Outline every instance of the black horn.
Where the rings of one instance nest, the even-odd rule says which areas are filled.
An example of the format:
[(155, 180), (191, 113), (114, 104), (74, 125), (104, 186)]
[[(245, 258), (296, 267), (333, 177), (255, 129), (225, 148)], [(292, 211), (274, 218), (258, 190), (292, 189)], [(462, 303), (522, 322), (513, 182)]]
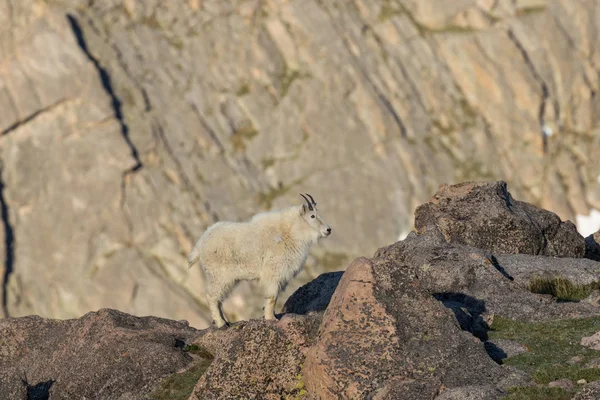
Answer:
[(312, 205), (315, 206), (316, 206), (317, 203), (315, 202), (313, 198), (310, 194), (306, 193), (306, 194), (310, 199), (312, 201)]
[(302, 196), (307, 203), (308, 205), (309, 210), (312, 211), (313, 211), (313, 206), (309, 200), (302, 194), (299, 195)]

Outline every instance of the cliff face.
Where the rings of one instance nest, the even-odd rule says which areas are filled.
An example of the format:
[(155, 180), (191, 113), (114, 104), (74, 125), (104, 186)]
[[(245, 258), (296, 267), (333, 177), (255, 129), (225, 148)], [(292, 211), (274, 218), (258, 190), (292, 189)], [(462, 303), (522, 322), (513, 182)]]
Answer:
[[(186, 270), (185, 256), (206, 226), (219, 219), (240, 220), (258, 211), (299, 202), (298, 191), (312, 193), (335, 233), (316, 251), (299, 283), (326, 269), (343, 269), (345, 256), (372, 253), (379, 243), (388, 243), (412, 228), (412, 210), (442, 183), (481, 178), (508, 180), (515, 196), (558, 213), (564, 220), (600, 207), (600, 156), (600, 54), (595, 47), (600, 41), (600, 5), (597, 1), (491, 0), (445, 2), (441, 0), (317, 1), (99, 1), (0, 1), (0, 139), (2, 224), (0, 246), (6, 257), (3, 288), (4, 312), (14, 316), (30, 314), (62, 318), (79, 316), (90, 310), (111, 306), (138, 315), (154, 315), (188, 319), (197, 328), (207, 325), (200, 269)], [(243, 319), (260, 314), (247, 285), (225, 308)]]

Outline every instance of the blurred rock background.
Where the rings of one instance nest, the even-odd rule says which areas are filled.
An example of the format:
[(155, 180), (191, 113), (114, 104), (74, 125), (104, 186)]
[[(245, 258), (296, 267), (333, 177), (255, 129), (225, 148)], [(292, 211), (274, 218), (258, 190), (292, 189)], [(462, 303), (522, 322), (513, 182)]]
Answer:
[[(481, 179), (507, 181), (514, 197), (556, 212), (562, 218), (577, 222), (586, 236), (599, 228), (600, 206), (600, 0), (194, 0), (160, 1), (0, 0), (0, 234), (2, 315), (71, 318), (107, 306), (130, 313), (186, 319), (198, 329), (208, 325), (200, 268), (187, 269), (186, 255), (206, 227), (217, 220), (241, 220), (261, 211), (300, 203), (299, 191), (313, 194), (334, 234), (314, 250), (305, 270), (280, 299), (281, 305), (296, 287), (324, 271), (344, 269), (350, 257), (373, 254), (376, 249), (393, 242), (413, 228), (413, 210), (436, 192), (439, 184)], [(244, 284), (224, 306), (233, 320), (260, 316), (262, 300), (252, 285)]]

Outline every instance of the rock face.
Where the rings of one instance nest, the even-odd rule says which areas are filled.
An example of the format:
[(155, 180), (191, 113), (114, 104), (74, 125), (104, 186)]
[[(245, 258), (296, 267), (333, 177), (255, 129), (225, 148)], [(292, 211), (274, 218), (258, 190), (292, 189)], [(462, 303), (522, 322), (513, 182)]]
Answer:
[(0, 398), (7, 399), (72, 399), (76, 398), (137, 399), (149, 395), (162, 378), (188, 366), (193, 359), (181, 350), (185, 342), (190, 342), (199, 335), (198, 331), (183, 323), (152, 317), (139, 318), (113, 310), (104, 309), (94, 313), (89, 313), (77, 320), (47, 320), (37, 317), (7, 318), (0, 321)]
[[(185, 255), (205, 228), (217, 219), (238, 220), (265, 209), (296, 203), (298, 191), (313, 193), (335, 232), (353, 232), (332, 236), (299, 279), (306, 281), (324, 271), (344, 268), (346, 257), (369, 253), (411, 228), (411, 211), (442, 183), (474, 179), (506, 179), (517, 197), (551, 210), (566, 220), (600, 206), (600, 185), (592, 171), (599, 171), (599, 54), (593, 47), (600, 39), (598, 8), (592, 0), (487, 1), (465, 0), (448, 5), (437, 0), (380, 0), (204, 1), (152, 2), (56, 0), (51, 2), (0, 0), (0, 142), (2, 219), (0, 253), (11, 262), (9, 268), (2, 267), (7, 314), (71, 318), (102, 307), (115, 307), (136, 314), (185, 318), (198, 327), (207, 326), (200, 270), (185, 271)], [(252, 300), (252, 286), (245, 286), (225, 307), (230, 316), (240, 318), (260, 315), (260, 306)]]
[(429, 228), (438, 230), (448, 242), (484, 249), (497, 254), (508, 253), (517, 253), (575, 258), (584, 256), (586, 249), (585, 240), (577, 231), (575, 226), (569, 221), (563, 223), (556, 214), (538, 208), (528, 203), (513, 200), (504, 181), (492, 183), (478, 183), (470, 182), (454, 185), (443, 185), (430, 201), (418, 207), (415, 213), (415, 226), (418, 233), (423, 233)]

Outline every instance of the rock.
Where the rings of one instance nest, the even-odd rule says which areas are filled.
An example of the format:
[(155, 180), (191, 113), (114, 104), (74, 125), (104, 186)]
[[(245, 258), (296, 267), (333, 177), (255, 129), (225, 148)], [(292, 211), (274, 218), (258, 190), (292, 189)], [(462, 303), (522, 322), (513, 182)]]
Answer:
[(583, 385), (587, 384), (587, 381), (585, 379), (581, 379), (577, 381), (578, 386), (579, 385)]
[(507, 393), (490, 385), (486, 386), (480, 386), (474, 385), (472, 386), (468, 386), (446, 390), (436, 397), (435, 400), (496, 400), (506, 397)]
[[(153, 3), (111, 0), (98, 1), (58, 0), (12, 7), (14, 1), (0, 0), (0, 21), (5, 28), (1, 40), (0, 147), (2, 198), (14, 236), (14, 268), (7, 281), (7, 308), (11, 316), (34, 315), (69, 319), (103, 307), (115, 307), (131, 313), (185, 319), (198, 328), (209, 326), (199, 268), (186, 270), (185, 256), (205, 228), (216, 220), (240, 220), (262, 210), (296, 204), (298, 191), (313, 193), (335, 232), (315, 256), (316, 261), (372, 253), (377, 247), (412, 227), (412, 209), (430, 196), (440, 183), (479, 179), (506, 179), (514, 196), (551, 210), (566, 220), (600, 207), (600, 187), (593, 172), (600, 170), (597, 141), (598, 85), (590, 43), (597, 42), (599, 18), (592, 18), (586, 2), (552, 0), (447, 2), (439, 0), (405, 1), (321, 1), (231, 2), (216, 0)], [(260, 316), (261, 297), (251, 285), (245, 285), (224, 305), (228, 315), (243, 319)], [(300, 285), (313, 276), (345, 266), (318, 261), (296, 281)], [(540, 93), (548, 94), (541, 108)], [(279, 303), (295, 290), (292, 285)]]
[(484, 342), (485, 348), (489, 356), (495, 361), (500, 363), (503, 360), (529, 351), (525, 346), (517, 342), (511, 340), (503, 339), (497, 339), (495, 340), (488, 340)]
[(555, 387), (564, 389), (564, 390), (568, 391), (572, 390), (574, 386), (572, 381), (569, 379), (560, 379), (548, 383), (548, 387), (553, 388)]
[(572, 365), (577, 365), (582, 363), (585, 359), (583, 356), (574, 356), (567, 361), (567, 364)]
[(487, 340), (488, 319), (496, 315), (523, 321), (536, 321), (563, 318), (573, 318), (600, 315), (600, 308), (586, 302), (561, 302), (549, 295), (535, 294), (528, 290), (527, 285), (516, 281), (498, 262), (495, 256), (486, 251), (467, 246), (447, 243), (442, 234), (436, 229), (429, 229), (421, 234), (411, 234), (404, 240), (380, 249), (376, 253), (376, 257), (387, 259), (404, 266), (408, 273), (415, 277), (421, 288), (429, 293), (453, 311), (462, 328), (472, 333), (482, 340)]
[(517, 282), (527, 286), (534, 279), (546, 278), (547, 279), (560, 278), (568, 281), (575, 285), (579, 285), (583, 286), (592, 284), (596, 282), (600, 279), (600, 263), (584, 258), (579, 259), (534, 256), (523, 254), (499, 255), (495, 256), (495, 260), (500, 268)]
[(594, 350), (600, 350), (600, 331), (591, 336), (581, 338), (580, 344), (583, 346), (588, 347)]
[(294, 397), (306, 394), (304, 379), (301, 372), (307, 349), (313, 344), (321, 320), (319, 316), (304, 316), (286, 315), (279, 321), (254, 320), (246, 322), (241, 322), (223, 330), (209, 329), (193, 343), (215, 356), (214, 361), (196, 385), (190, 399), (255, 398), (259, 393), (262, 399), (279, 399), (286, 396)]
[(587, 384), (574, 396), (572, 400), (596, 400), (600, 398), (600, 381), (596, 381)]
[[(135, 317), (115, 310), (103, 309), (96, 312), (91, 312), (76, 320), (46, 320), (36, 316), (16, 318), (7, 318), (0, 320), (0, 398), (7, 399), (46, 398), (106, 398), (133, 399), (149, 395), (165, 376), (192, 366), (192, 358), (182, 348), (199, 335), (198, 331), (182, 323), (154, 317)], [(38, 397), (30, 397), (36, 392)]]
[(507, 365), (502, 365), (506, 376), (497, 383), (497, 387), (502, 389), (506, 391), (512, 388), (517, 387), (536, 386), (536, 383), (529, 374), (515, 367)]
[(585, 240), (586, 248), (585, 257), (596, 261), (600, 261), (600, 229), (599, 231), (589, 236)]
[(332, 296), (344, 272), (332, 272), (323, 274), (300, 288), (291, 295), (283, 306), (282, 313), (305, 314), (311, 312), (320, 312), (325, 310), (329, 304)]
[(579, 258), (585, 255), (585, 240), (570, 221), (562, 222), (556, 214), (524, 202), (514, 200), (508, 190), (504, 181), (489, 183), (468, 182), (455, 185), (441, 185), (439, 190), (429, 202), (418, 207), (415, 213), (415, 226), (418, 233), (423, 233), (430, 227), (434, 227), (441, 232), (448, 243), (467, 245), (489, 251), (496, 254), (508, 253), (513, 254), (523, 253), (527, 254)]
[(584, 368), (593, 368), (600, 369), (600, 358), (596, 358), (589, 361), (584, 365)]
[(316, 346), (308, 351), (304, 371), (307, 390), (316, 398), (342, 397), (347, 398), (360, 398), (371, 395), (376, 398), (414, 399), (429, 398), (435, 394), (442, 385), (449, 388), (475, 384), (480, 385), (491, 384), (505, 376), (504, 371), (487, 356), (480, 342), (460, 331), (452, 315), (437, 301), (419, 289), (418, 284), (408, 270), (404, 270), (390, 260), (376, 258), (372, 260), (357, 259), (348, 267), (339, 284), (324, 315)]

